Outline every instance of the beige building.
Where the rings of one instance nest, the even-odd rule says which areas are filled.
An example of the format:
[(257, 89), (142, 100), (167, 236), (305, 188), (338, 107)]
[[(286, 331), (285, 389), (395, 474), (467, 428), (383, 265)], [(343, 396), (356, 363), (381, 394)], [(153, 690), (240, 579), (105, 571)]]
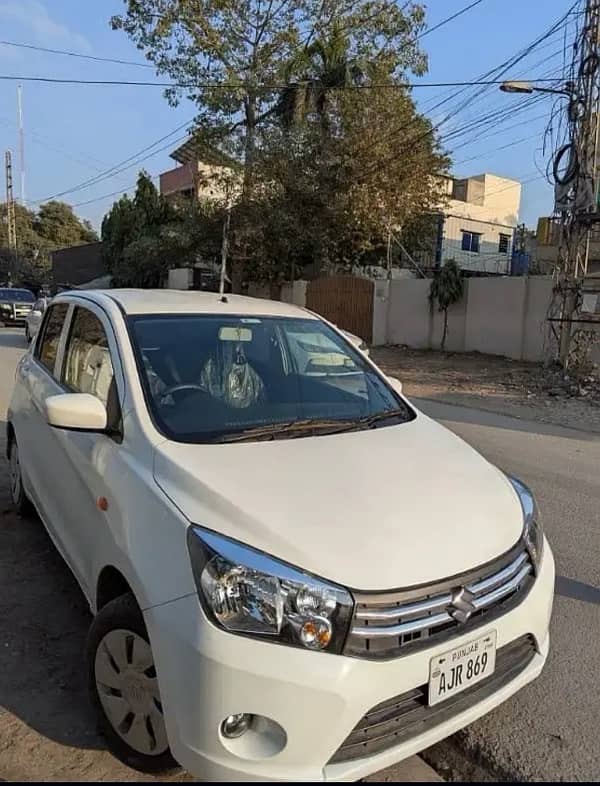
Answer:
[[(551, 217), (541, 217), (538, 222), (535, 247), (533, 253), (536, 269), (540, 272), (552, 273), (558, 259), (560, 236), (559, 219)], [(600, 228), (597, 224), (591, 228), (588, 268), (588, 274), (600, 274)]]
[(440, 217), (436, 260), (440, 265), (451, 259), (455, 260), (463, 270), (491, 274), (509, 274), (515, 229), (518, 223), (521, 195), (521, 184), (517, 181), (485, 173), (464, 179), (447, 178), (445, 182), (448, 201)]
[(200, 144), (193, 138), (191, 138), (169, 155), (180, 165), (160, 174), (160, 192), (167, 197), (177, 195), (195, 199), (226, 202), (231, 199), (239, 189), (240, 180), (237, 171), (238, 167), (235, 161), (216, 149), (209, 149), (206, 145)]

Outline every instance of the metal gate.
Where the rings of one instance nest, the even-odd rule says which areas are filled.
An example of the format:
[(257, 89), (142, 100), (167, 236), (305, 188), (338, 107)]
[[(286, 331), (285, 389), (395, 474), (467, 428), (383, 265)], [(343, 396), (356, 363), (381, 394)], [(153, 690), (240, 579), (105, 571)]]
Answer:
[(308, 283), (306, 295), (306, 308), (316, 312), (340, 328), (350, 331), (369, 343), (372, 339), (374, 283), (370, 279), (341, 275), (316, 279)]

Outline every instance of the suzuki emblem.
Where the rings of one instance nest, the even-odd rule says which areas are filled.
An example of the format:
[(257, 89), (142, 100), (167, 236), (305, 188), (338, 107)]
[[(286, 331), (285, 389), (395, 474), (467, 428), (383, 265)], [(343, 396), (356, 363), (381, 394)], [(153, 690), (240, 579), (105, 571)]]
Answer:
[(476, 609), (473, 602), (474, 595), (467, 589), (463, 587), (453, 592), (451, 602), (448, 608), (448, 612), (453, 619), (462, 624), (467, 622)]

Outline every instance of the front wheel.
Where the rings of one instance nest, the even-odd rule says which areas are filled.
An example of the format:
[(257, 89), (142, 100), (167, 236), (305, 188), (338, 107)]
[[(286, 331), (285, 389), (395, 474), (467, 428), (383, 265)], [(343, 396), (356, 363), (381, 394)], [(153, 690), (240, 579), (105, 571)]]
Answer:
[(10, 487), (12, 502), (17, 512), (21, 517), (33, 514), (33, 507), (24, 489), (22, 476), (22, 472), (18, 446), (14, 436), (9, 443), (9, 467)]
[(154, 660), (142, 614), (132, 594), (126, 594), (110, 602), (99, 611), (90, 628), (87, 643), (87, 660), (90, 697), (98, 717), (100, 730), (113, 754), (130, 767), (143, 772), (164, 772), (179, 767), (170, 752)]

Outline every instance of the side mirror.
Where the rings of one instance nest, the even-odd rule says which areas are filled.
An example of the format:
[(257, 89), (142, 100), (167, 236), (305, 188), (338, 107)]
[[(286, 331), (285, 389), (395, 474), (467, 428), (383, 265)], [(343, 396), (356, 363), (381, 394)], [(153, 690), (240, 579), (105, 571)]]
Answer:
[(388, 376), (387, 378), (388, 382), (395, 392), (396, 392), (402, 396), (403, 388), (402, 382), (399, 379), (394, 377)]
[(93, 395), (84, 393), (76, 393), (72, 394), (61, 394), (48, 397), (45, 401), (46, 415), (48, 423), (53, 427), (70, 430), (102, 432), (107, 429), (107, 412), (103, 403)]
[(41, 317), (42, 315), (42, 311), (38, 309), (32, 309), (32, 311), (30, 312), (32, 316), (37, 317)]

